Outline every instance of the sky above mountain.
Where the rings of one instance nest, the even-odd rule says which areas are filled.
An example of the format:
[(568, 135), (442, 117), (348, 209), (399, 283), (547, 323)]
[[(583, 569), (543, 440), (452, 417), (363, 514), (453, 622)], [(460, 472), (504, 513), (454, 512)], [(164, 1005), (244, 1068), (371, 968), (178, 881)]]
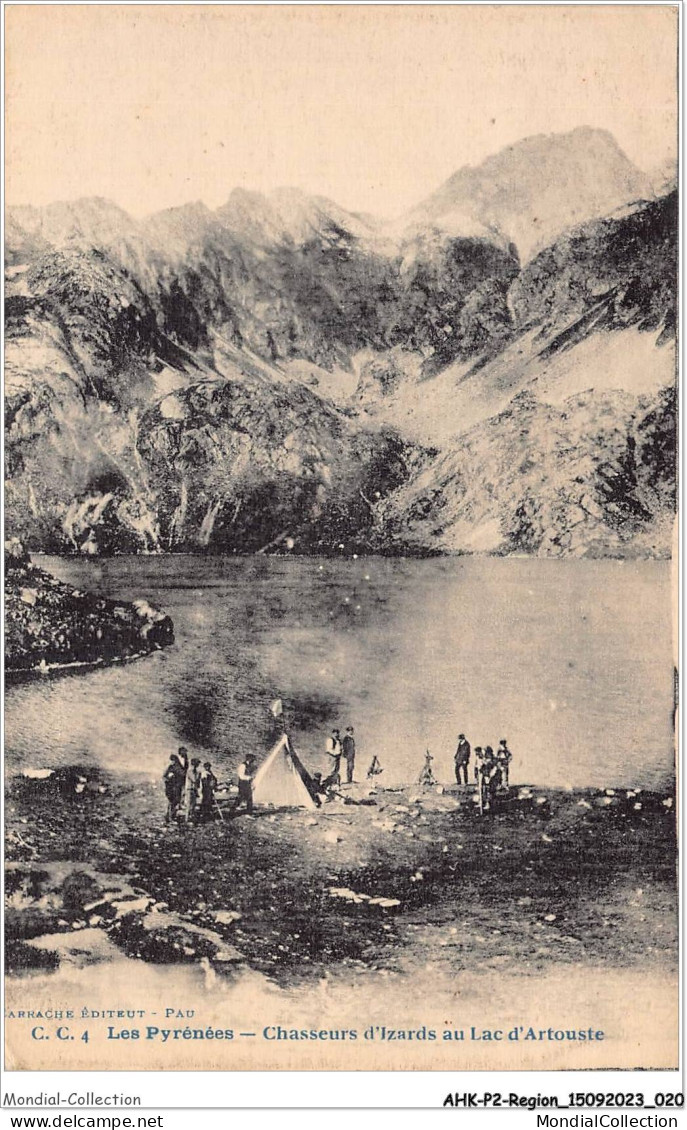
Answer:
[(641, 169), (650, 170), (675, 155), (677, 10), (666, 6), (551, 7), (403, 6), (24, 6), (7, 9), (7, 201), (14, 204), (35, 204), (90, 195), (108, 196), (136, 216), (197, 199), (214, 208), (226, 202), (234, 186), (263, 191), (290, 184), (336, 200), (345, 209), (395, 216), (404, 212), (460, 167), (476, 163), (527, 135), (566, 131), (586, 124), (609, 130), (630, 159)]

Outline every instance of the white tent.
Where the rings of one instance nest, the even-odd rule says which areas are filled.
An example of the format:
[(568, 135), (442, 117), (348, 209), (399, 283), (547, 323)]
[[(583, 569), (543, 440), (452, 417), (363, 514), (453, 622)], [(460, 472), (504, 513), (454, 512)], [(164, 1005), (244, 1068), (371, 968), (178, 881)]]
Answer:
[(288, 737), (285, 733), (272, 750), (256, 774), (253, 783), (253, 799), (255, 803), (283, 807), (299, 806), (313, 809), (318, 807), (309, 788), (310, 777), (289, 743)]

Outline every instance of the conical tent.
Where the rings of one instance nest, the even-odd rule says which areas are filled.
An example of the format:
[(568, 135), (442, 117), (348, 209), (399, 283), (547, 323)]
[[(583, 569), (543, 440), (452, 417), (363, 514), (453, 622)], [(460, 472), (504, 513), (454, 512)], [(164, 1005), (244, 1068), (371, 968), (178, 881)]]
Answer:
[(253, 799), (256, 804), (265, 804), (282, 807), (297, 806), (311, 808), (318, 808), (310, 789), (310, 777), (292, 748), (285, 733), (272, 750), (256, 774), (253, 783)]

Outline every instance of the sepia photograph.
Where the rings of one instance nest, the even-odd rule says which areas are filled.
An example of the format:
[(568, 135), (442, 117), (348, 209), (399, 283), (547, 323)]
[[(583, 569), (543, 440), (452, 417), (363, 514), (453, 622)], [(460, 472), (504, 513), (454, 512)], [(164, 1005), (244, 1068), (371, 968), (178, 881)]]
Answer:
[(4, 962), (7, 1071), (565, 1071), (678, 1069), (677, 606), (678, 9), (676, 5), (24, 4), (5, 5)]

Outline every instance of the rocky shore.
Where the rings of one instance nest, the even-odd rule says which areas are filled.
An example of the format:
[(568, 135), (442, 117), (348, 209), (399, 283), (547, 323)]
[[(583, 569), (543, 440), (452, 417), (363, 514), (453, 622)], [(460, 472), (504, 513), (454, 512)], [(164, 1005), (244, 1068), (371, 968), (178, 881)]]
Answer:
[(174, 629), (171, 619), (142, 599), (130, 603), (110, 600), (79, 591), (34, 565), (18, 540), (14, 539), (5, 545), (5, 671), (9, 678), (20, 678), (37, 673), (83, 668), (141, 657), (174, 643)]
[(678, 950), (674, 797), (638, 790), (552, 790), (516, 785), (492, 816), (479, 817), (472, 789), (370, 789), (361, 784), (315, 813), (299, 809), (257, 810), (254, 819), (240, 816), (197, 827), (165, 826), (162, 783), (118, 778), (76, 766), (60, 770), (28, 770), (7, 782), (6, 960), (9, 972), (82, 966), (125, 956), (155, 964), (199, 965), (217, 976), (252, 970), (285, 987), (328, 977), (386, 975), (402, 979), (430, 966), (452, 976), (468, 970), (538, 973), (564, 965), (616, 968), (640, 964), (673, 968)]

